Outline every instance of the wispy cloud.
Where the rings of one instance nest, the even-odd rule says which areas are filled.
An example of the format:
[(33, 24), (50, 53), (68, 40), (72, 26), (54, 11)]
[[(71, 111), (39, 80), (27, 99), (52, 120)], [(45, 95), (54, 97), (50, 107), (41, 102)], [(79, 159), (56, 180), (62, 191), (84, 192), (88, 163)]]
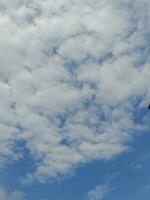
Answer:
[(0, 199), (3, 200), (24, 200), (25, 196), (26, 195), (22, 192), (18, 191), (13, 191), (12, 193), (8, 193), (3, 187), (0, 187)]
[(110, 191), (109, 187), (106, 185), (97, 185), (96, 187), (88, 192), (88, 199), (91, 200), (104, 200), (107, 195)]

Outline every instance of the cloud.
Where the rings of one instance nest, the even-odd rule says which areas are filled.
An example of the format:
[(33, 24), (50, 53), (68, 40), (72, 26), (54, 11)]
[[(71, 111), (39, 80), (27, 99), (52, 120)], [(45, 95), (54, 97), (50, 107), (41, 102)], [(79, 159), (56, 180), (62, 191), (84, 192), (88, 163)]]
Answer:
[(144, 1), (136, 0), (132, 1), (128, 0), (122, 2), (118, 0), (94, 1), (88, 0), (84, 1), (60, 0), (56, 2), (52, 0), (40, 1), (42, 0), (23, 2), (14, 0), (10, 2), (6, 1), (0, 1), (0, 26), (1, 36), (0, 40), (1, 48), (0, 53), (1, 57), (0, 64), (0, 103), (1, 107), (0, 118), (0, 165), (2, 166), (10, 162), (14, 162), (23, 156), (18, 144), (23, 141), (34, 160), (35, 171), (30, 171), (24, 181), (31, 180), (38, 180), (43, 182), (47, 179), (50, 179), (67, 174), (80, 165), (100, 159), (110, 160), (119, 154), (128, 150), (129, 146), (128, 144), (137, 132), (141, 132), (148, 127), (148, 114), (145, 114), (138, 123), (136, 110), (144, 108), (148, 102), (150, 98), (149, 82), (150, 78), (149, 59), (149, 30), (146, 28), (149, 21), (149, 12), (150, 6), (148, 1)]
[(2, 187), (0, 187), (0, 199), (3, 200), (23, 200), (25, 196), (23, 192), (17, 191), (13, 191), (13, 192), (8, 194), (8, 192)]
[(88, 192), (88, 199), (91, 200), (101, 200), (105, 199), (106, 196), (110, 191), (109, 187), (106, 185), (97, 185), (96, 187)]

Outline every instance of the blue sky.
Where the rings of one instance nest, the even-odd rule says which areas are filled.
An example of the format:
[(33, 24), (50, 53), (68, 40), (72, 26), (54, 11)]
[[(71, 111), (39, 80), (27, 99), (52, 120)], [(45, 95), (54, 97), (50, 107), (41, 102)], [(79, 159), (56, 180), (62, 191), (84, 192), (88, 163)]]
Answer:
[(142, 200), (149, 200), (150, 190), (149, 168), (150, 164), (150, 113), (147, 106), (150, 102), (150, 61), (149, 56), (150, 34), (149, 24), (150, 18), (150, 4), (148, 0), (104, 0), (80, 0), (76, 1), (70, 0), (34, 0), (30, 1), (12, 0), (1, 0), (0, 5), (0, 48), (0, 144), (0, 200), (114, 200)]

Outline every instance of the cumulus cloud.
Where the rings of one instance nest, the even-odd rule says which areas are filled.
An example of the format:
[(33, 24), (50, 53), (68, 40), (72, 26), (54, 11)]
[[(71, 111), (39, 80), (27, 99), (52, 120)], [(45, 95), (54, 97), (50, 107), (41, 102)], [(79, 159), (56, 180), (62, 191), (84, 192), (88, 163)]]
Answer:
[(43, 181), (68, 173), (81, 164), (92, 162), (92, 160), (104, 159), (108, 160), (121, 153), (128, 150), (128, 143), (134, 136), (135, 132), (141, 132), (147, 128), (148, 124), (148, 115), (145, 115), (138, 123), (136, 108), (141, 109), (147, 104), (150, 98), (149, 82), (150, 78), (149, 53), (149, 30), (147, 26), (150, 18), (149, 13), (150, 6), (149, 1), (132, 0), (127, 0), (123, 2), (119, 0), (99, 0), (88, 0), (84, 1), (62, 0), (55, 1), (51, 0), (36, 0), (28, 1), (14, 0), (10, 2), (1, 0), (0, 5), (0, 28), (1, 36), (0, 40), (1, 48), (0, 53), (1, 57), (0, 62), (0, 103), (1, 107), (0, 118), (0, 165), (18, 160), (23, 156), (17, 144), (23, 141), (26, 149), (28, 149), (35, 162), (35, 168), (33, 172), (29, 171), (29, 173), (24, 181), (37, 179)]
[(12, 193), (8, 193), (3, 187), (0, 187), (0, 199), (3, 200), (23, 200), (25, 196), (23, 192), (17, 191), (13, 191)]

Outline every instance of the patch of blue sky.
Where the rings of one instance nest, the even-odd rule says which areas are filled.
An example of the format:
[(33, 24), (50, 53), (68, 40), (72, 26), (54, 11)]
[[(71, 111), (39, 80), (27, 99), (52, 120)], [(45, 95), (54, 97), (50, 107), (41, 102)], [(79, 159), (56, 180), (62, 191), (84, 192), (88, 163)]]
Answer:
[(65, 61), (64, 65), (66, 68), (71, 74), (74, 73), (75, 69), (79, 67), (79, 64), (73, 60), (65, 60), (64, 63)]
[(57, 49), (58, 51), (58, 46), (48, 47), (48, 46), (44, 41), (45, 46), (42, 50), (42, 53), (49, 58), (53, 56), (58, 54)]
[(74, 74), (80, 65), (84, 64), (88, 64), (89, 66), (90, 62), (92, 65), (93, 63), (98, 64), (102, 64), (107, 61), (108, 61), (113, 58), (113, 52), (109, 51), (105, 53), (104, 54), (97, 57), (95, 57), (91, 55), (88, 54), (84, 57), (86, 58), (84, 58), (79, 61), (73, 60), (74, 59), (64, 60), (64, 66), (69, 70), (67, 71), (71, 72), (71, 74)]
[(129, 101), (132, 105), (132, 113), (133, 119), (136, 124), (139, 124), (148, 125), (148, 122), (145, 121), (144, 123), (144, 119), (145, 117), (150, 115), (149, 108), (148, 110), (148, 105), (143, 106), (145, 107), (142, 106), (141, 108), (140, 104), (142, 103), (144, 96), (132, 96), (129, 100)]
[(26, 175), (29, 171), (27, 170), (31, 170), (32, 171), (35, 166), (35, 162), (29, 151), (25, 146), (26, 146), (26, 143), (24, 141), (21, 141), (17, 142), (15, 146), (16, 146), (16, 152), (19, 152), (21, 156), (21, 159), (17, 161), (9, 163), (8, 164), (5, 168), (1, 168), (0, 171), (0, 184), (4, 186), (9, 190), (7, 191), (12, 191), (16, 190), (16, 188), (20, 189), (22, 187), (20, 183), (21, 182), (21, 178)]
[(145, 44), (142, 45), (137, 47), (134, 49), (134, 53), (137, 53), (138, 55), (138, 57), (136, 61), (134, 66), (136, 67), (140, 67), (139, 68), (145, 64), (150, 60), (149, 56), (150, 50), (150, 36), (146, 36), (145, 40)]

